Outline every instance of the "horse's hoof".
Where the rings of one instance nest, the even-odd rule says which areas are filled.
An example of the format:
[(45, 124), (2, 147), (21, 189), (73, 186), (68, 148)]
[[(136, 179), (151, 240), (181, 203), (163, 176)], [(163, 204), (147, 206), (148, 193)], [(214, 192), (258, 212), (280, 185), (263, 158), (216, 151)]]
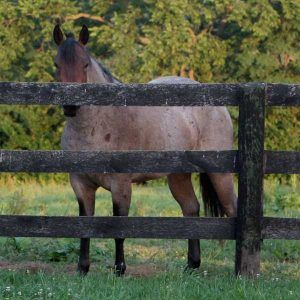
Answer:
[(200, 263), (195, 263), (191, 265), (192, 264), (188, 263), (185, 268), (184, 271), (184, 273), (192, 275), (193, 274), (198, 273), (200, 265)]
[(193, 270), (199, 269), (201, 262), (201, 260), (197, 261), (188, 261), (188, 266), (187, 264), (186, 269)]
[(124, 275), (126, 270), (126, 265), (124, 263), (120, 263), (122, 264), (115, 265), (115, 275), (118, 277), (120, 277)]
[(77, 271), (80, 276), (86, 276), (89, 271), (89, 267), (91, 266), (87, 265), (79, 265), (78, 263)]
[(194, 274), (199, 270), (195, 268), (191, 268), (187, 265), (184, 269), (184, 274), (186, 274), (190, 275)]

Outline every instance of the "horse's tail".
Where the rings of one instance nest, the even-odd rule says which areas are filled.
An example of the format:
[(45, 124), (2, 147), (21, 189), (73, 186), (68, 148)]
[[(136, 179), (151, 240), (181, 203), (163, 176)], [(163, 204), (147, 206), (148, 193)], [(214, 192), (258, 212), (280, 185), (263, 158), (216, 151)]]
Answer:
[(224, 216), (224, 212), (219, 200), (218, 196), (209, 177), (207, 173), (201, 173), (200, 176), (200, 185), (202, 197), (204, 205), (204, 211), (206, 216), (212, 216), (217, 217), (221, 216), (222, 217)]

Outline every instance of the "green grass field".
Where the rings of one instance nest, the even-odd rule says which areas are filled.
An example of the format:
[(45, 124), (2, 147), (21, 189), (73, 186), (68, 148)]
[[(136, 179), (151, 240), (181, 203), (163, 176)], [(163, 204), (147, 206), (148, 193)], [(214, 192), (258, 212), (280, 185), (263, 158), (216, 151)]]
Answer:
[[(200, 270), (190, 273), (184, 271), (186, 262), (187, 242), (183, 240), (153, 240), (127, 239), (125, 245), (128, 270), (127, 275), (122, 278), (115, 278), (112, 269), (114, 258), (114, 244), (112, 240), (102, 239), (93, 239), (91, 245), (91, 270), (87, 277), (82, 278), (76, 274), (76, 266), (79, 242), (75, 239), (9, 238), (0, 238), (0, 299), (175, 299), (300, 299), (300, 241), (272, 240), (264, 241), (262, 247), (261, 274), (254, 280), (233, 277), (235, 241), (226, 241), (222, 247), (218, 241), (201, 241), (202, 255), (202, 264)], [(60, 185), (52, 183), (43, 186), (36, 183), (21, 183), (11, 180), (0, 184), (0, 214), (66, 215), (77, 215), (77, 203), (69, 185)], [(180, 209), (165, 186), (134, 186), (130, 216), (181, 216)], [(265, 195), (265, 216), (300, 217), (300, 197), (298, 188), (282, 187), (273, 184), (266, 184)], [(97, 193), (96, 215), (107, 216), (112, 214), (112, 206), (109, 193), (102, 189)]]

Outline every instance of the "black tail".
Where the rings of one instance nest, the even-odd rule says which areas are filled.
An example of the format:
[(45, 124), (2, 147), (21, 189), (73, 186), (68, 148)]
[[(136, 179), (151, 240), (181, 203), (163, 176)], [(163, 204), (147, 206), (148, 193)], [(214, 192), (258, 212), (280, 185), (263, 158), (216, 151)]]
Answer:
[(217, 217), (221, 216), (222, 217), (224, 216), (224, 212), (216, 192), (209, 177), (207, 173), (201, 173), (200, 176), (200, 183), (202, 198), (203, 199), (205, 215), (208, 216), (212, 216)]

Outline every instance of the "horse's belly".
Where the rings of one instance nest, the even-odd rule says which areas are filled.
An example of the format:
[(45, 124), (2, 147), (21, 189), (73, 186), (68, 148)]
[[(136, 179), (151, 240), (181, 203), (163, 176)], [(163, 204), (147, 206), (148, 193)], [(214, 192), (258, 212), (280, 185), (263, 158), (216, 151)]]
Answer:
[(115, 182), (120, 182), (130, 180), (131, 183), (142, 183), (147, 181), (156, 179), (167, 176), (170, 174), (168, 173), (129, 173), (131, 174), (109, 173), (104, 174), (102, 173), (81, 173), (80, 175), (81, 177), (86, 179), (93, 184), (98, 187), (102, 187), (106, 189), (107, 190), (111, 191), (111, 187), (114, 181)]
[(139, 173), (135, 173), (131, 175), (131, 182), (134, 183), (139, 183), (144, 182), (150, 180), (156, 179), (167, 176), (170, 173), (145, 173), (143, 174)]

